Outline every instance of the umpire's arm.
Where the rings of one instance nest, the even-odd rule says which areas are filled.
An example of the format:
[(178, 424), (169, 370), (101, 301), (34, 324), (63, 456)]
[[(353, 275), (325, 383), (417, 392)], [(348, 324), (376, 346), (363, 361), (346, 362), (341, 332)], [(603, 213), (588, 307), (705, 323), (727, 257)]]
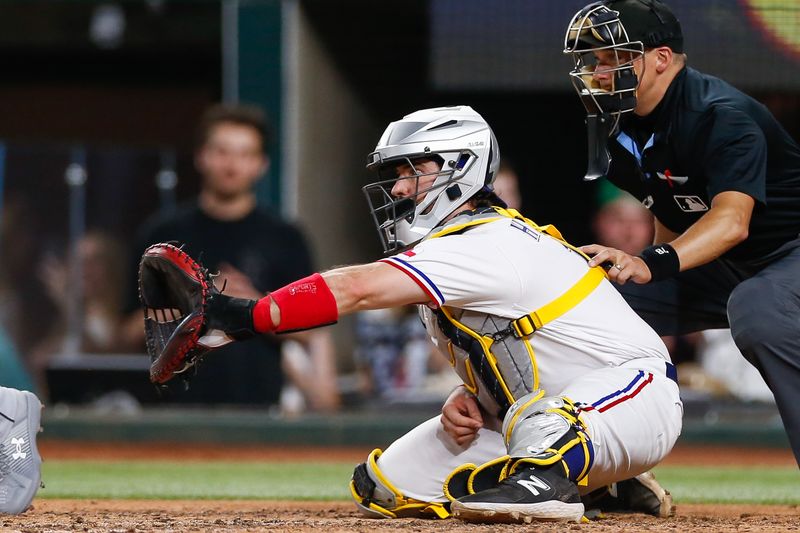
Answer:
[(736, 191), (726, 191), (718, 194), (713, 198), (710, 210), (683, 233), (670, 243), (677, 253), (680, 260), (681, 270), (687, 270), (707, 263), (717, 258), (747, 238), (749, 233), (749, 227), (755, 202), (752, 197), (744, 193)]
[[(718, 194), (712, 199), (711, 208), (682, 234), (677, 237), (656, 220), (656, 243), (655, 247), (665, 246), (672, 249), (671, 253), (676, 255), (673, 274), (703, 265), (717, 258), (747, 238), (755, 200), (749, 195), (736, 191), (725, 191)], [(647, 263), (643, 256), (632, 256), (620, 250), (594, 244), (581, 247), (582, 251), (592, 257), (589, 266), (609, 264), (608, 278), (620, 284), (630, 281), (637, 283), (646, 283), (665, 277), (654, 269), (659, 264)]]

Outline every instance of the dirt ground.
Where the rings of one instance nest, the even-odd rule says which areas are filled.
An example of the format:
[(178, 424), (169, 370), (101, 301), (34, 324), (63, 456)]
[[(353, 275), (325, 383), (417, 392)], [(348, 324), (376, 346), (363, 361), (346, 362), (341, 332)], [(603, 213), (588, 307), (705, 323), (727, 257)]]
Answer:
[[(756, 532), (800, 531), (800, 506), (724, 505), (679, 505), (676, 517), (664, 520), (642, 515), (610, 515), (603, 519), (586, 524), (490, 525), (468, 524), (455, 520), (440, 521), (407, 519), (395, 520), (373, 520), (361, 518), (350, 502), (204, 501), (59, 500), (36, 499), (33, 509), (17, 517), (0, 517), (0, 530), (5, 531), (42, 532), (59, 531), (106, 531), (131, 533), (145, 531), (203, 531), (226, 532), (265, 531), (298, 532), (354, 532), (375, 533), (392, 532), (485, 531), (542, 532), (585, 531), (598, 532), (639, 531), (680, 533), (725, 531)], [(40, 446), (43, 457), (51, 459), (85, 459), (108, 460), (155, 459), (193, 460), (210, 459), (241, 460), (293, 460), (312, 457), (316, 460), (347, 460), (360, 461), (369, 450), (362, 449), (278, 448), (248, 447), (219, 449), (211, 446), (194, 446), (188, 451), (184, 445), (146, 445), (139, 444), (104, 446), (95, 444), (43, 441)], [(677, 447), (666, 461), (670, 464), (752, 464), (754, 456), (763, 464), (793, 466), (794, 462), (790, 452), (772, 450), (758, 452), (712, 447), (695, 448)]]
[(226, 532), (265, 531), (296, 532), (360, 532), (367, 533), (402, 532), (487, 532), (491, 531), (542, 532), (582, 531), (589, 532), (655, 532), (666, 531), (671, 533), (736, 531), (771, 532), (800, 530), (800, 510), (791, 507), (739, 505), (733, 506), (681, 505), (675, 518), (664, 520), (642, 515), (617, 515), (587, 524), (486, 525), (468, 524), (455, 520), (436, 521), (411, 519), (375, 520), (360, 518), (350, 502), (309, 502), (305, 503), (262, 501), (113, 501), (37, 500), (34, 509), (20, 516), (0, 519), (3, 530), (34, 532), (57, 531), (109, 531), (130, 533), (144, 531), (203, 531)]

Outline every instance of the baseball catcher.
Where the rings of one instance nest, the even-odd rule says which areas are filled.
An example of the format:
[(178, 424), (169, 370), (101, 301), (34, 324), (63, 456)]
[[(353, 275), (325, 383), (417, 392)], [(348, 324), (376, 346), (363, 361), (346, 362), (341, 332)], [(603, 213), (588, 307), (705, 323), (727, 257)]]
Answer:
[(366, 166), (378, 179), (363, 188), (387, 258), (372, 263), (338, 268), (296, 281), (256, 301), (233, 299), (215, 291), (200, 266), (191, 264), (178, 250), (158, 248), (156, 256), (169, 255), (167, 270), (161, 257), (152, 270), (158, 297), (143, 293), (143, 301), (163, 318), (154, 322), (159, 380), (183, 369), (215, 344), (246, 335), (300, 330), (335, 323), (341, 314), (417, 303), (431, 340), (463, 380), (443, 406), (442, 413), (410, 431), (383, 451), (375, 450), (354, 472), (349, 488), (358, 508), (369, 517), (431, 516), (483, 521), (581, 520), (585, 509), (582, 497), (623, 480), (645, 489), (638, 508), (662, 515), (669, 512), (670, 499), (646, 472), (666, 456), (680, 433), (682, 410), (674, 369), (659, 337), (626, 304), (601, 267), (589, 267), (587, 256), (567, 243), (553, 226), (540, 226), (504, 205), (491, 188), (499, 162), (498, 143), (485, 120), (469, 106), (420, 110), (388, 126)]

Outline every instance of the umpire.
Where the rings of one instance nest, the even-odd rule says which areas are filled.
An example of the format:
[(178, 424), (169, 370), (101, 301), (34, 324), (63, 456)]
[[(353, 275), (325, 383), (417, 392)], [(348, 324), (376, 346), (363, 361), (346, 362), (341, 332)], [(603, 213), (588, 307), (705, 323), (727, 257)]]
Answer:
[(572, 18), (565, 40), (565, 53), (573, 55), (576, 65), (570, 76), (586, 108), (590, 142), (588, 179), (603, 176), (638, 198), (655, 215), (655, 243), (637, 256), (594, 244), (582, 249), (593, 257), (593, 263), (610, 265), (609, 273), (634, 309), (661, 335), (676, 335), (706, 329), (730, 327), (737, 346), (748, 360), (758, 369), (773, 392), (796, 459), (800, 462), (800, 168), (800, 148), (764, 106), (727, 83), (686, 66), (681, 25), (668, 6), (656, 0), (609, 0), (588, 5)]

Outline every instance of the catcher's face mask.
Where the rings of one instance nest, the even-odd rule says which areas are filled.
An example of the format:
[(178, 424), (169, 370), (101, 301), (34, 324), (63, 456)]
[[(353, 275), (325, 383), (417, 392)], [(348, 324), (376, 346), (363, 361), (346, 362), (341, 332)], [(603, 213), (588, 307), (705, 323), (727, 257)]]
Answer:
[(374, 152), (368, 156), (367, 169), (377, 175), (377, 180), (363, 187), (385, 254), (395, 253), (414, 245), (443, 222), (455, 211), (479, 192), (490, 186), (499, 165), (499, 151), (493, 133), (483, 118), (470, 107), (461, 106), (420, 110), (390, 124), (379, 141)]
[(644, 56), (644, 44), (640, 41), (631, 42), (626, 31), (619, 18), (619, 12), (611, 9), (603, 2), (596, 2), (585, 7), (572, 17), (565, 36), (564, 53), (573, 56), (575, 67), (570, 73), (571, 81), (587, 112), (587, 122), (589, 145), (589, 165), (585, 179), (590, 180), (606, 175), (610, 162), (607, 147), (607, 139), (616, 129), (621, 114), (632, 111), (637, 105), (636, 93), (639, 81), (635, 71), (635, 64)]
[(428, 214), (441, 195), (454, 181), (455, 170), (442, 170), (443, 159), (439, 154), (412, 159), (404, 157), (374, 165), (378, 180), (363, 187), (384, 251), (388, 254), (399, 251), (417, 242), (420, 237), (415, 237), (412, 227), (418, 215)]

